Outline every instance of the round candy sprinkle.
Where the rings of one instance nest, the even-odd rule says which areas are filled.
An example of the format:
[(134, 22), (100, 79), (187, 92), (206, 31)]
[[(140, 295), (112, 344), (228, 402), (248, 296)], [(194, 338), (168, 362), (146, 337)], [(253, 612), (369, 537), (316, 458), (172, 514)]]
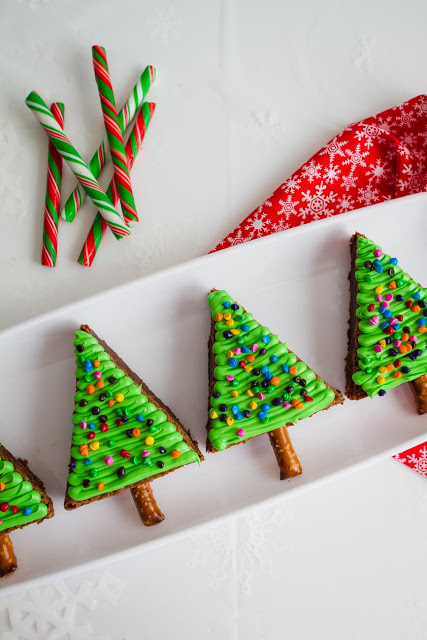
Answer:
[(264, 342), (264, 344), (269, 344), (271, 340), (270, 336), (266, 335), (262, 337), (262, 342)]
[(372, 325), (377, 325), (379, 322), (379, 316), (373, 316), (373, 317), (369, 319), (369, 324)]
[(100, 413), (100, 408), (96, 406), (91, 409), (92, 413), (92, 414), (97, 415), (101, 414)]
[(410, 373), (410, 369), (406, 366), (405, 366), (403, 367), (402, 368), (402, 373), (406, 374)]
[(377, 353), (381, 353), (383, 351), (383, 347), (382, 349), (381, 345), (375, 345), (374, 347), (374, 351)]
[(241, 428), (237, 430), (237, 433), (238, 437), (243, 438), (245, 434), (245, 433), (244, 429), (241, 429)]
[(177, 450), (173, 450), (170, 455), (171, 455), (172, 458), (176, 459), (180, 457), (181, 456), (181, 452)]
[(126, 471), (124, 467), (119, 467), (117, 470), (117, 475), (120, 479), (124, 477), (126, 473)]
[(158, 468), (162, 469), (164, 466), (164, 462), (162, 461), (157, 461), (156, 464)]
[(94, 394), (96, 389), (95, 388), (92, 384), (91, 384), (86, 387), (87, 394), (88, 393), (90, 395)]
[(145, 444), (150, 445), (154, 444), (155, 441), (153, 437), (151, 436), (147, 436), (145, 439)]
[(153, 419), (147, 419), (147, 425), (149, 426), (153, 425), (154, 421)]
[(26, 516), (28, 516), (32, 514), (32, 508), (28, 506), (23, 508), (23, 514)]
[(223, 303), (223, 307), (227, 309), (230, 308), (231, 304), (229, 301), (227, 301)]
[(386, 395), (386, 391), (384, 389), (380, 389), (378, 393), (379, 396), (382, 397)]
[(82, 484), (83, 484), (84, 489), (85, 488), (87, 488), (91, 485), (91, 481), (88, 479), (84, 479)]
[(283, 364), (282, 367), (283, 372), (284, 372), (288, 373), (289, 371), (289, 365), (285, 364)]
[(6, 512), (7, 511), (9, 507), (9, 503), (5, 502), (4, 502), (0, 504), (0, 509), (2, 512)]
[(98, 380), (100, 380), (102, 377), (102, 373), (100, 371), (96, 371), (94, 374), (94, 378)]
[(233, 368), (237, 367), (238, 365), (238, 360), (235, 358), (230, 358), (228, 361), (228, 365)]
[(144, 458), (149, 456), (150, 454), (150, 452), (149, 451), (144, 449), (142, 452), (142, 457), (144, 457)]
[(104, 483), (100, 482), (98, 483), (97, 484), (97, 489), (101, 491), (104, 487)]
[[(234, 380), (234, 376), (230, 375), (227, 375), (226, 378), (226, 380), (230, 382)], [(220, 395), (219, 393), (217, 397), (220, 397)], [(214, 394), (214, 398), (216, 395), (217, 394)]]
[(159, 447), (159, 452), (162, 454), (166, 454), (167, 452), (166, 448), (165, 448), (162, 446)]
[(87, 429), (88, 425), (87, 422), (83, 421), (81, 421), (80, 424), (81, 429)]
[(83, 407), (86, 406), (87, 406), (88, 402), (86, 399), (83, 399), (79, 401), (79, 406)]
[(112, 465), (113, 463), (113, 457), (111, 456), (106, 456), (104, 459), (104, 463), (107, 465)]
[(245, 324), (241, 325), (241, 327), (242, 331), (247, 332), (251, 329), (250, 328), (249, 325)]
[(259, 346), (255, 343), (251, 346), (251, 350), (254, 354), (257, 351), (258, 347)]
[(80, 344), (79, 346), (78, 344), (76, 348), (79, 353), (82, 353), (84, 350), (84, 346)]
[(251, 415), (251, 411), (245, 410), (243, 412), (243, 416), (248, 419)]
[(381, 249), (375, 249), (374, 252), (374, 256), (377, 258), (381, 257), (383, 255)]

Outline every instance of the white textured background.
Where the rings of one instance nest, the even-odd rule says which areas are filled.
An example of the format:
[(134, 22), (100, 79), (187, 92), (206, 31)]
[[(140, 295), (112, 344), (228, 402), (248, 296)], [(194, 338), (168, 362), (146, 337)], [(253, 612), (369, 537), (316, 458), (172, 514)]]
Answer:
[[(137, 0), (0, 0), (0, 206), (2, 224), (0, 262), (1, 328), (52, 308), (208, 251), (302, 162), (345, 125), (426, 91), (426, 3), (422, 0), (343, 1), (182, 0), (178, 2)], [(425, 536), (427, 520), (427, 480), (390, 459), (363, 472), (285, 500), (281, 506), (224, 524), (96, 572), (86, 572), (60, 583), (0, 600), (0, 640), (57, 640), (169, 638), (239, 640), (296, 638), (337, 640), (427, 638), (427, 602)], [(136, 198), (142, 221), (131, 238), (120, 243), (108, 236), (93, 268), (85, 269), (75, 262), (94, 213), (89, 203), (72, 225), (60, 225), (58, 268), (48, 270), (39, 265), (47, 146), (45, 136), (22, 102), (29, 91), (36, 88), (47, 101), (62, 100), (66, 106), (66, 130), (86, 158), (102, 136), (102, 119), (92, 71), (90, 47), (96, 43), (106, 46), (118, 102), (122, 104), (142, 67), (152, 63), (160, 74), (148, 98), (157, 102), (157, 110), (133, 173)]]

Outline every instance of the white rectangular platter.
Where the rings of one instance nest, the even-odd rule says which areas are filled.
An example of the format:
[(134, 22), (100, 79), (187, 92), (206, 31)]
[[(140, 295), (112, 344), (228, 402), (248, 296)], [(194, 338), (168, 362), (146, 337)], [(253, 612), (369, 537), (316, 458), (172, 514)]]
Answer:
[(205, 450), (207, 410), (207, 342), (210, 326), (207, 294), (212, 287), (224, 288), (282, 338), (303, 359), (334, 387), (345, 389), (344, 366), (347, 345), (349, 238), (356, 230), (366, 234), (399, 258), (401, 264), (416, 280), (426, 283), (427, 195), (423, 194), (379, 205), (284, 232), (188, 262), (26, 322), (0, 334), (0, 349), (2, 366), (0, 440), (18, 456), (29, 459), (31, 468), (43, 479), (55, 506), (55, 517), (39, 526), (33, 525), (11, 534), (20, 565), (14, 577), (0, 583), (3, 591), (57, 572), (66, 573), (88, 563), (98, 563), (106, 558), (146, 548), (215, 519), (231, 515), (263, 502), (280, 499), (292, 492), (383, 456), (388, 456), (427, 438), (427, 416), (418, 417), (408, 385), (403, 385), (381, 398), (350, 401), (292, 427), (290, 433), (304, 470), (302, 477), (280, 482), (275, 458), (266, 435), (224, 452), (208, 455), (202, 466), (190, 465), (154, 482), (152, 487), (167, 520), (152, 528), (143, 528), (128, 492), (67, 512), (63, 508), (69, 453), (75, 381), (72, 336), (81, 323), (89, 323), (175, 412)]

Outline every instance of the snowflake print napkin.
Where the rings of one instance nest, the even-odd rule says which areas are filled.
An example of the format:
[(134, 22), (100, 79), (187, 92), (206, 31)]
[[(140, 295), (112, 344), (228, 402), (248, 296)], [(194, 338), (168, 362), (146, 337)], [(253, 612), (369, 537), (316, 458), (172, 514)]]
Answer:
[[(343, 213), (369, 205), (427, 190), (427, 96), (422, 95), (352, 125), (336, 136), (281, 185), (231, 233), (214, 248), (212, 252), (283, 230)], [(427, 477), (427, 442), (394, 456), (395, 458)]]

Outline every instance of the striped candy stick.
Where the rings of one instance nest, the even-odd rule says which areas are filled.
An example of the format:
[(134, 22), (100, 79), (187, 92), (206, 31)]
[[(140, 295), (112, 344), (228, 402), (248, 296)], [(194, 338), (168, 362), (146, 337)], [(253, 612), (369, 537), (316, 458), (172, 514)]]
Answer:
[[(41, 261), (41, 265), (52, 267), (56, 266), (57, 254), (58, 222), (60, 204), (60, 197), (63, 161), (61, 156), (53, 145), (49, 140), (48, 151), (48, 158), (47, 181), (44, 214), (43, 241)], [(62, 128), (64, 124), (64, 103), (53, 103), (51, 106), (51, 112)]]
[(122, 218), (113, 205), (110, 199), (103, 191), (101, 187), (79, 154), (66, 135), (62, 128), (55, 119), (44, 101), (37, 93), (33, 91), (26, 97), (26, 103), (47, 134), (49, 138), (62, 157), (67, 163), (85, 190), (96, 206), (117, 239), (130, 235), (130, 232)]
[[(129, 123), (134, 117), (136, 112), (140, 107), (152, 84), (156, 78), (157, 73), (155, 67), (149, 66), (148, 65), (133, 88), (124, 106), (118, 114), (121, 132), (124, 133)], [(71, 223), (79, 209), (85, 201), (86, 193), (78, 184), (67, 200), (61, 212), (61, 217)], [(109, 157), (109, 149), (107, 137), (106, 135), (94, 154), (89, 164), (90, 170), (97, 179)]]
[[(138, 115), (125, 148), (128, 166), (131, 170), (145, 135), (145, 134), (155, 110), (155, 103), (143, 103), (142, 107)], [(103, 218), (98, 212), (91, 227), (79, 257), (79, 263), (85, 266), (91, 266), (106, 230), (107, 226)], [(107, 192), (113, 203), (117, 204), (119, 197), (114, 177), (110, 183)]]
[(126, 153), (116, 107), (114, 92), (112, 85), (105, 48), (95, 44), (92, 48), (92, 56), (96, 82), (101, 103), (102, 110), (113, 166), (116, 184), (118, 192), (123, 216), (125, 220), (128, 219), (137, 222), (138, 218), (136, 208), (126, 156)]

